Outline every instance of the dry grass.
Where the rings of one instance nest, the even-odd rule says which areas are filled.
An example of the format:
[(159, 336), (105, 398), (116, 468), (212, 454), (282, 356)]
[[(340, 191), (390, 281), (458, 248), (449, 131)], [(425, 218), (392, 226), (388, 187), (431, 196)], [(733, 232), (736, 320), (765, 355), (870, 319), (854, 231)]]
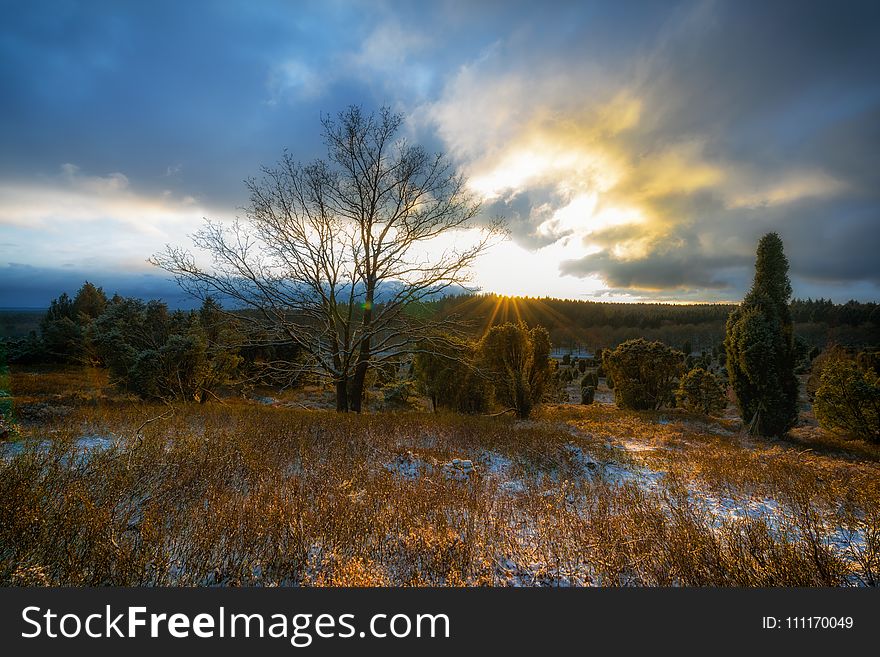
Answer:
[[(138, 427), (168, 410), (113, 395), (97, 371), (13, 372), (12, 385), (17, 405), (66, 405), (66, 413), (23, 423), (24, 450), (0, 461), (0, 582), (19, 585), (304, 585), (323, 586), (569, 584), (597, 585), (828, 586), (877, 583), (880, 570), (880, 472), (869, 448), (830, 443), (808, 447), (800, 437), (788, 442), (743, 440), (731, 427), (680, 414), (628, 413), (601, 405), (544, 407), (533, 421), (412, 412), (352, 415), (262, 405), (234, 399), (202, 406), (175, 406), (171, 416)], [(454, 458), (473, 459), (479, 473), (462, 480), (446, 477), (443, 465)], [(76, 440), (85, 434), (112, 438), (110, 448), (83, 453)]]

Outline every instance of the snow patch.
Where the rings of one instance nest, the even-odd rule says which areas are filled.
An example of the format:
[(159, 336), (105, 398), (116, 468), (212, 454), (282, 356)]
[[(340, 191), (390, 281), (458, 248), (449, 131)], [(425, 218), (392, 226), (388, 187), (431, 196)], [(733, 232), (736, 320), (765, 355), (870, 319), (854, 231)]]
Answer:
[(423, 474), (431, 473), (434, 470), (431, 464), (417, 456), (411, 451), (406, 451), (405, 453), (399, 454), (390, 462), (384, 464), (384, 468), (391, 473), (406, 479), (417, 479)]

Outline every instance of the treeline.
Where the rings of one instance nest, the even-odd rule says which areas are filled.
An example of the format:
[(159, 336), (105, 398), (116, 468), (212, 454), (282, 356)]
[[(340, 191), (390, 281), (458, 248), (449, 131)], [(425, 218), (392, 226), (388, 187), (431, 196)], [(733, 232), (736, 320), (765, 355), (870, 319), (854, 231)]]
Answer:
[(517, 318), (517, 314), (528, 323), (538, 323), (548, 328), (556, 328), (560, 326), (593, 326), (657, 328), (667, 324), (696, 324), (724, 322), (729, 314), (736, 306), (732, 304), (698, 304), (680, 305), (657, 303), (621, 303), (529, 297), (509, 297), (493, 294), (473, 294), (445, 297), (434, 302), (437, 312), (444, 314), (459, 313), (466, 317), (490, 319), (494, 314), (498, 324)]
[(7, 362), (22, 364), (85, 364), (108, 368), (113, 383), (118, 387), (146, 399), (206, 401), (219, 387), (238, 382), (259, 382), (266, 376), (263, 365), (278, 359), (295, 360), (297, 355), (289, 346), (271, 344), (265, 340), (257, 341), (245, 333), (240, 322), (209, 297), (197, 311), (170, 310), (164, 302), (156, 300), (147, 301), (116, 295), (109, 299), (102, 289), (87, 281), (72, 298), (65, 293), (53, 300), (38, 328), (25, 337), (6, 339), (3, 345)]
[[(481, 334), (490, 326), (519, 321), (547, 328), (554, 346), (561, 349), (582, 347), (592, 351), (615, 346), (625, 341), (641, 337), (680, 347), (688, 342), (697, 350), (710, 349), (723, 341), (725, 322), (736, 304), (696, 304), (624, 303), (527, 297), (508, 297), (492, 294), (475, 294), (448, 297), (432, 302), (431, 307), (440, 316), (460, 316), (475, 334)], [(880, 343), (880, 303), (851, 301), (838, 305), (826, 299), (794, 299), (789, 306), (796, 333), (813, 346), (822, 347), (830, 343), (864, 346)]]

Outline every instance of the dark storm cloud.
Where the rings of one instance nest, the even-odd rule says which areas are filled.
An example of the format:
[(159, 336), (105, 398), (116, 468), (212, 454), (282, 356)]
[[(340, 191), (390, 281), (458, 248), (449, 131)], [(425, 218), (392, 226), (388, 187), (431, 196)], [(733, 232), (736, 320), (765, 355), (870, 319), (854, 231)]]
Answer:
[(615, 286), (658, 288), (723, 286), (732, 264), (750, 265), (755, 242), (761, 233), (772, 230), (782, 233), (794, 276), (803, 282), (798, 294), (808, 295), (813, 284), (867, 283), (874, 291), (880, 280), (880, 181), (876, 159), (880, 136), (880, 84), (875, 65), (880, 59), (880, 35), (877, 3), (769, 3), (711, 3), (654, 54), (641, 87), (659, 116), (656, 124), (632, 137), (643, 147), (692, 135), (703, 137), (705, 157), (724, 164), (728, 172), (714, 189), (723, 194), (739, 171), (748, 173), (736, 186), (736, 194), (747, 195), (785, 170), (819, 172), (838, 183), (835, 193), (821, 194), (808, 182), (785, 202), (757, 201), (752, 208), (730, 207), (729, 203), (672, 202), (660, 196), (645, 204), (664, 219), (680, 219), (680, 227), (658, 242), (645, 258), (631, 260), (609, 257), (607, 252), (583, 259), (581, 269), (601, 272)]
[(305, 138), (307, 148), (316, 145), (310, 138), (322, 104), (308, 104), (297, 114), (272, 105), (271, 73), (274, 66), (303, 53), (314, 53), (325, 36), (291, 13), (279, 18), (280, 7), (264, 6), (265, 11), (251, 11), (246, 4), (162, 3), (68, 3), (54, 4), (51, 12), (39, 3), (20, 3), (4, 15), (0, 48), (0, 81), (7, 91), (0, 116), (0, 137), (5, 145), (0, 160), (4, 177), (54, 172), (61, 163), (72, 162), (91, 172), (122, 171), (145, 190), (179, 189), (217, 206), (243, 200), (241, 179), (254, 172), (261, 161), (276, 158), (282, 146)]
[[(601, 250), (559, 263), (562, 275), (599, 276), (611, 287), (652, 294), (689, 294), (695, 290), (742, 295), (758, 237), (771, 229), (782, 233), (801, 296), (845, 285), (875, 295), (880, 278), (880, 183), (877, 150), (880, 145), (880, 80), (875, 69), (880, 57), (880, 6), (875, 3), (707, 2), (683, 4), (669, 11), (644, 40), (633, 43), (632, 53), (604, 63), (599, 74), (573, 69), (560, 73), (560, 43), (535, 45), (525, 76), (542, 83), (515, 96), (519, 126), (534, 135), (516, 146), (526, 153), (542, 142), (552, 142), (552, 153), (569, 147), (589, 157), (597, 153), (618, 168), (618, 181), (597, 192), (606, 206), (633, 206), (644, 216), (642, 222), (586, 232), (584, 244)], [(558, 136), (566, 124), (577, 123), (582, 107), (571, 108), (572, 95), (585, 107), (621, 92), (638, 102), (638, 118), (632, 125), (585, 136), (574, 131), (568, 144)], [(456, 102), (463, 107), (494, 79), (497, 91), (511, 89), (507, 51), (459, 88)], [(514, 236), (534, 249), (546, 245), (547, 235), (533, 230), (544, 218), (530, 214), (531, 225), (524, 225), (518, 212)], [(504, 153), (491, 158), (477, 154), (475, 171), (503, 170)], [(465, 144), (480, 137), (462, 128), (457, 138)], [(529, 183), (515, 193), (529, 195)], [(579, 50), (564, 44), (570, 54)]]
[(86, 280), (104, 289), (108, 296), (118, 293), (123, 296), (145, 299), (161, 299), (173, 308), (189, 309), (197, 306), (197, 302), (183, 292), (171, 278), (156, 274), (138, 274), (96, 269), (81, 270), (74, 267), (60, 268), (38, 267), (17, 263), (0, 266), (0, 275), (4, 283), (0, 287), (0, 307), (15, 308), (44, 308), (49, 306), (50, 301), (65, 292), (72, 297)]

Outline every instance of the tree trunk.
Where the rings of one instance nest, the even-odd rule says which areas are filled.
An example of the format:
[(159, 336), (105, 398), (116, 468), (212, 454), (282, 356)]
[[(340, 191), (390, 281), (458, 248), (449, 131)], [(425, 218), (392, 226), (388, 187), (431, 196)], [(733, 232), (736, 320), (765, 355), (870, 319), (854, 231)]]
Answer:
[(365, 335), (361, 342), (358, 359), (353, 377), (350, 404), (353, 411), (360, 413), (362, 408), (362, 402), (364, 394), (364, 384), (371, 356), (371, 344), (369, 332), (372, 322), (372, 308), (374, 297), (374, 282), (368, 281), (367, 286), (362, 323)]
[(347, 377), (344, 377), (336, 381), (336, 408), (337, 412), (349, 412), (348, 386)]
[(361, 345), (359, 356), (352, 381), (351, 400), (350, 398), (351, 409), (355, 412), (360, 413), (362, 409), (362, 404), (366, 374), (368, 369), (370, 356), (370, 345), (368, 339), (364, 339)]

